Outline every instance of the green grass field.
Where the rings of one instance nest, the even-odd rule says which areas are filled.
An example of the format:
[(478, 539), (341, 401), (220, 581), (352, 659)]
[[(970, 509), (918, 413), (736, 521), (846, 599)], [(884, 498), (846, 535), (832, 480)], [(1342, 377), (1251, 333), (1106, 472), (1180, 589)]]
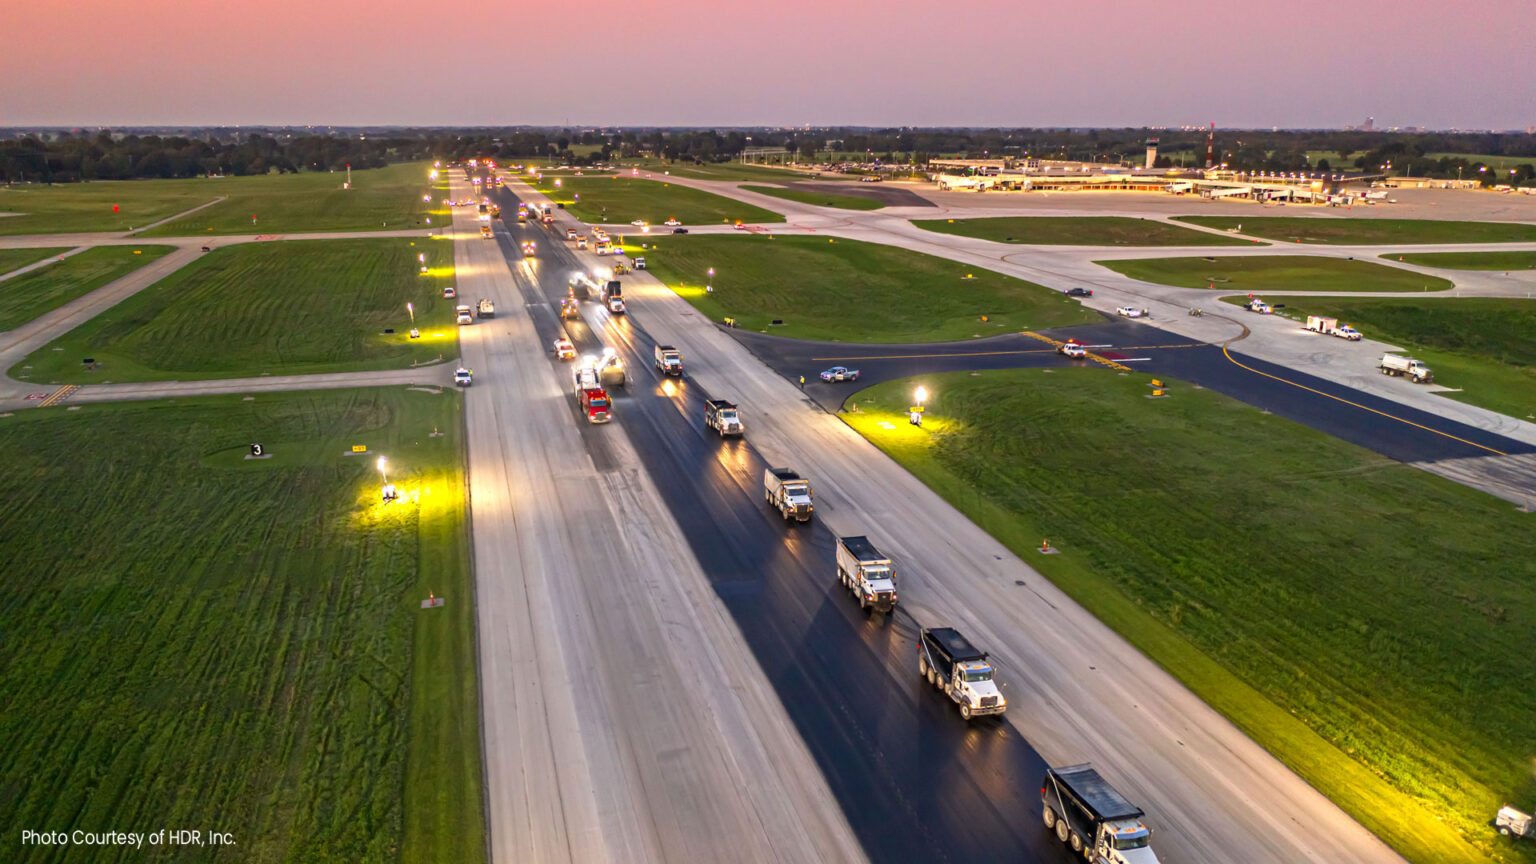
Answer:
[[(237, 844), (233, 851), (21, 846), (15, 827), (3, 843), (8, 862), (178, 860), (476, 862), (484, 860), (475, 659), (459, 394), (410, 392), (403, 389), (214, 398), (28, 411), (0, 421), (0, 498), (0, 612), (0, 685), (7, 707), (0, 715), (0, 822), (55, 831), (144, 831), (182, 827), (229, 832)], [(406, 498), (387, 507), (379, 501), (375, 454), (385, 455)], [(272, 459), (246, 461), (249, 442), (263, 442)], [(429, 590), (448, 599), (443, 608), (420, 610)], [(343, 456), (354, 443), (369, 446), (366, 456)]]
[[(825, 238), (701, 235), (646, 241), (650, 249), (626, 246), (628, 254), (646, 256), (649, 270), (712, 320), (734, 317), (741, 327), (797, 338), (875, 343), (945, 341), (1102, 320), (1098, 315), (1060, 293), (1016, 278), (895, 247), (842, 239), (830, 243)], [(708, 269), (715, 268), (712, 294), (705, 293)], [(772, 319), (783, 319), (784, 325), (770, 326)]]
[(1398, 260), (1422, 266), (1461, 270), (1506, 271), (1536, 269), (1536, 251), (1507, 251), (1501, 252), (1429, 253), (1394, 255), (1381, 255), (1383, 259)]
[(1003, 217), (951, 220), (945, 219), (913, 220), (913, 224), (930, 231), (1007, 243), (1053, 245), (1121, 246), (1220, 246), (1235, 245), (1254, 246), (1256, 241), (1202, 232), (1171, 225), (1165, 222), (1127, 217), (1106, 216), (1102, 217)]
[(596, 177), (546, 176), (534, 185), (538, 190), (558, 202), (579, 219), (590, 224), (621, 225), (636, 220), (644, 220), (656, 227), (673, 217), (685, 224), (694, 225), (740, 221), (752, 223), (783, 222), (784, 216), (721, 196), (686, 187), (624, 174)]
[[(354, 231), (425, 228), (442, 195), (434, 191), (431, 202), (422, 200), (433, 189), (428, 177), (429, 163), (412, 162), (377, 169), (352, 171), (352, 189), (342, 189), (346, 173), (307, 172), (298, 174), (167, 181), (200, 185), (204, 201), (223, 194), (228, 200), (142, 234), (148, 237), (193, 236), (212, 234), (252, 234)], [(433, 226), (442, 220), (433, 217)]]
[[(1529, 519), (1509, 504), (1216, 394), (1171, 382), (1171, 399), (1147, 400), (1147, 377), (1075, 369), (987, 371), (891, 382), (857, 393), (860, 411), (843, 419), (1083, 604), (1412, 861), (1422, 864), (1489, 861), (1486, 850), (1510, 847), (1485, 825), (1502, 802), (1531, 803), (1536, 789), (1529, 766), (1536, 739), (1530, 635), (1536, 627), (1536, 536)], [(908, 394), (920, 382), (932, 393), (922, 429), (905, 423)], [(1528, 846), (1497, 861), (1536, 861), (1536, 846)], [(1032, 552), (1043, 536), (1063, 553), (1047, 557)]]
[[(441, 288), (453, 283), (451, 242), (390, 238), (242, 244), (218, 249), (34, 352), (12, 375), (36, 382), (81, 383), (201, 379), (400, 368), (458, 355), (453, 306), (476, 298), (442, 299)], [(411, 341), (407, 302), (413, 303), (422, 338)], [(429, 274), (418, 274), (417, 254), (426, 254)], [(89, 372), (80, 361), (95, 358), (98, 369)]]
[(1362, 218), (1178, 216), (1177, 220), (1224, 230), (1241, 227), (1241, 233), (1280, 241), (1337, 245), (1364, 244), (1374, 245), (1507, 242), (1536, 242), (1536, 225), (1512, 223)]
[(1402, 292), (1447, 290), (1455, 286), (1450, 281), (1368, 261), (1311, 256), (1275, 255), (1271, 256), (1190, 257), (1099, 261), (1095, 263), (1135, 279), (1180, 287), (1207, 288), (1229, 292), (1318, 291)]
[[(1507, 171), (1523, 164), (1531, 164), (1536, 165), (1536, 157), (1515, 157), (1498, 155), (1478, 154), (1464, 154), (1438, 152), (1426, 154), (1426, 158), (1438, 160), (1443, 158), (1456, 159), (1464, 159), (1474, 165), (1480, 163), (1492, 169)], [(1466, 179), (1472, 179), (1469, 175)]]
[(648, 172), (660, 176), (665, 172), (677, 176), (694, 179), (732, 181), (782, 182), (811, 179), (811, 175), (794, 170), (733, 162), (702, 164), (667, 162), (655, 159), (626, 159), (621, 163), (625, 168), (638, 167), (642, 174)]
[(32, 184), (8, 186), (0, 184), (0, 215), (0, 222), (0, 235), (90, 232), (122, 232), (144, 226), (214, 200), (220, 193), (210, 180), (179, 180), (109, 181), (52, 185)]
[(1536, 419), (1536, 300), (1491, 298), (1463, 298), (1435, 300), (1390, 299), (1304, 298), (1288, 303), (1283, 313), (1304, 322), (1308, 314), (1337, 317), (1363, 331), (1366, 337), (1403, 346), (1405, 352), (1425, 362), (1435, 372), (1435, 383), (1460, 390), (1440, 395), (1524, 419)]
[(45, 247), (37, 248), (0, 249), (0, 276), (50, 257), (67, 252), (71, 247)]
[(875, 199), (849, 195), (841, 195), (830, 192), (809, 192), (799, 189), (792, 189), (768, 186), (752, 185), (743, 185), (739, 188), (778, 198), (819, 206), (862, 211), (881, 209), (886, 205)]
[(36, 318), (53, 309), (99, 288), (173, 251), (174, 247), (146, 245), (142, 246), (98, 246), (43, 267), (0, 282), (0, 331), (11, 330)]

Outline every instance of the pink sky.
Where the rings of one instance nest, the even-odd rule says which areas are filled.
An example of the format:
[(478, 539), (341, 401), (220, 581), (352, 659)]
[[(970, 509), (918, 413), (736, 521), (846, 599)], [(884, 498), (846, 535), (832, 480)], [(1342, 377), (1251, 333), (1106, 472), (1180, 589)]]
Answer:
[(1340, 126), (1374, 116), (1381, 125), (1522, 129), (1536, 122), (1536, 7), (1531, 0), (1256, 0), (1185, 0), (1181, 3), (964, 0), (947, 3), (781, 0), (777, 2), (501, 2), (405, 3), (398, 0), (274, 0), (255, 4), (101, 0), (12, 3), (0, 27), (0, 125), (223, 124), (673, 124), (1066, 125)]

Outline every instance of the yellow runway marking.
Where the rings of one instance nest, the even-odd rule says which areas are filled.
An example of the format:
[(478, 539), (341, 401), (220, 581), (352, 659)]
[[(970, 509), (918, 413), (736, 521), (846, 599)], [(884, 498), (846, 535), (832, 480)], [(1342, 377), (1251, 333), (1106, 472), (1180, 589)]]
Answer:
[(66, 385), (55, 391), (45, 399), (38, 403), (38, 407), (47, 407), (59, 404), (80, 387), (76, 385)]
[(1232, 357), (1225, 346), (1222, 346), (1223, 354), (1230, 362), (1248, 371), (1307, 391), (1378, 415), (1385, 418), (1396, 421), (1499, 455), (1504, 456), (1508, 454), (1490, 447), (1399, 417), (1360, 404), (1253, 368), (1238, 361)]

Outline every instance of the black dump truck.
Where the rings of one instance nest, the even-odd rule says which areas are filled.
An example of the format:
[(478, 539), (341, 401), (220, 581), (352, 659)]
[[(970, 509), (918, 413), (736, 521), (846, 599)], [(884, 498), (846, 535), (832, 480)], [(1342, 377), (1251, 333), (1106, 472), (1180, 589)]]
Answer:
[(1089, 763), (1048, 769), (1042, 785), (1043, 819), (1046, 828), (1054, 831), (1059, 840), (1093, 864), (1157, 864), (1157, 858), (1150, 846), (1150, 832), (1143, 820), (1144, 812), (1119, 793)]

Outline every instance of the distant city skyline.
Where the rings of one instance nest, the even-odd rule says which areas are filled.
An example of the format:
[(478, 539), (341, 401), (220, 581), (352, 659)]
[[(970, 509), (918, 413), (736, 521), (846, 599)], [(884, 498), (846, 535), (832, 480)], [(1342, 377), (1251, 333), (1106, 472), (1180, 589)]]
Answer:
[(1237, 4), (1190, 0), (1161, 12), (1129, 0), (1106, 0), (1092, 9), (996, 0), (961, 0), (930, 16), (854, 0), (785, 0), (770, 7), (686, 0), (644, 9), (610, 0), (512, 7), (482, 0), (431, 8), (392, 0), (271, 0), (255, 15), (247, 7), (214, 5), (189, 14), (181, 4), (63, 0), (10, 9), (0, 47), (0, 126), (248, 125), (971, 126), (1217, 126), (1233, 128), (1344, 128), (1374, 116), (1376, 129), (1524, 130), (1536, 122), (1536, 83), (1527, 59), (1536, 31), (1527, 0), (1468, 0), (1451, 15), (1423, 0), (1365, 0), (1352, 4), (1306, 0)]

